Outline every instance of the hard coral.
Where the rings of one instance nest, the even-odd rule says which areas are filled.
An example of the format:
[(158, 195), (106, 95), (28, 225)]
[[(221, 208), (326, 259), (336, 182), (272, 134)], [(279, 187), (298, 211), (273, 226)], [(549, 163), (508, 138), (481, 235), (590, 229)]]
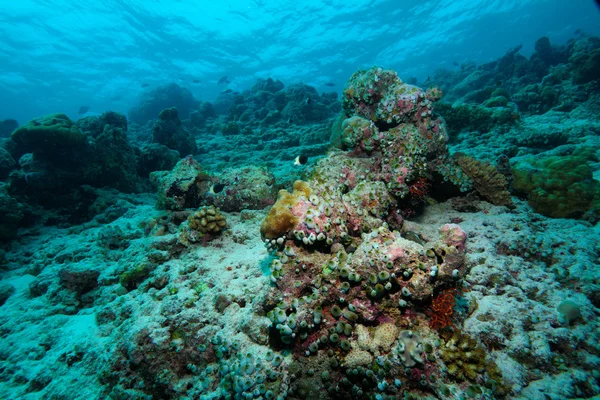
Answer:
[(487, 360), (486, 354), (483, 348), (479, 346), (476, 340), (469, 336), (457, 330), (446, 334), (444, 342), (440, 348), (440, 354), (447, 367), (447, 373), (459, 382), (465, 380), (476, 381), (481, 375), (485, 374), (490, 378), (486, 384), (493, 387), (497, 395), (503, 394), (505, 390), (503, 386), (503, 379), (501, 373), (496, 364), (492, 361)]
[(204, 234), (208, 233), (213, 234), (219, 233), (228, 226), (224, 214), (221, 214), (220, 209), (211, 205), (202, 207), (193, 214), (188, 217), (188, 220), (190, 229), (198, 231)]
[(374, 353), (378, 352), (380, 348), (384, 351), (389, 351), (389, 350), (396, 340), (398, 335), (398, 328), (392, 323), (387, 322), (380, 325), (375, 328), (372, 336), (367, 327), (359, 324), (355, 328), (358, 336), (357, 343), (360, 348), (364, 350), (368, 350)]

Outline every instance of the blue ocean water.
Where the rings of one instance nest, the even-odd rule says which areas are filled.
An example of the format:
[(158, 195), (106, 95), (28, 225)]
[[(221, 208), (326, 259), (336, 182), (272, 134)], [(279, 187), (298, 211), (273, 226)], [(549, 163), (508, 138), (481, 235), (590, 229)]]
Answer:
[(27, 399), (201, 400), (218, 399), (313, 400), (360, 399), (597, 399), (600, 393), (600, 7), (599, 1), (518, 0), (358, 0), (336, 1), (243, 0), (219, 2), (180, 0), (104, 0), (100, 1), (0, 0), (0, 400)]
[(556, 44), (565, 43), (577, 29), (598, 36), (600, 26), (594, 1), (580, 0), (569, 2), (557, 0), (515, 1), (322, 1), (308, 2), (268, 1), (229, 1), (216, 4), (188, 1), (110, 2), (29, 1), (7, 2), (2, 7), (2, 51), (0, 55), (0, 119), (15, 118), (21, 122), (58, 110), (74, 118), (81, 105), (90, 105), (91, 111), (100, 113), (107, 110), (125, 112), (136, 102), (146, 83), (153, 87), (172, 81), (190, 89), (201, 100), (213, 100), (220, 90), (214, 83), (223, 75), (230, 76), (233, 90), (248, 89), (259, 78), (273, 77), (289, 84), (303, 82), (325, 91), (324, 83), (333, 82), (341, 87), (356, 69), (380, 65), (400, 71), (402, 76), (424, 79), (438, 68), (452, 68), (454, 62), (485, 63), (497, 58), (510, 48), (522, 43), (524, 55), (531, 55), (536, 38), (547, 36)]

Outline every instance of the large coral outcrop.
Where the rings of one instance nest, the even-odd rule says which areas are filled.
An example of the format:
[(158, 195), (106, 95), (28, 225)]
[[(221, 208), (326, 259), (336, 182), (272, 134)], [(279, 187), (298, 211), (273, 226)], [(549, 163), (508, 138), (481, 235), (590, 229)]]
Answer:
[(181, 120), (179, 118), (177, 109), (173, 107), (162, 110), (158, 116), (158, 119), (155, 123), (152, 129), (152, 141), (166, 146), (171, 149), (177, 150), (182, 155), (187, 155), (197, 153), (197, 146), (194, 137), (183, 128)]
[[(268, 298), (268, 316), (272, 323), (272, 342), (292, 349), (298, 363), (310, 365), (313, 370), (326, 369), (319, 384), (329, 394), (320, 398), (372, 398), (376, 395), (399, 398), (401, 394), (429, 392), (443, 397), (441, 379), (449, 385), (443, 360), (434, 354), (431, 343), (439, 339), (438, 334), (430, 325), (429, 305), (438, 293), (456, 288), (467, 271), (465, 253), (468, 234), (456, 224), (445, 224), (437, 231), (419, 235), (402, 229), (403, 221), (399, 208), (404, 203), (422, 198), (438, 174), (466, 189), (471, 182), (452, 161), (447, 152), (444, 124), (432, 113), (431, 103), (440, 97), (437, 91), (426, 92), (416, 87), (402, 83), (394, 72), (374, 68), (354, 74), (345, 90), (344, 109), (348, 118), (338, 125), (339, 142), (346, 152), (335, 150), (318, 162), (305, 182), (297, 181), (292, 194), (282, 189), (277, 201), (261, 225), (261, 234), (267, 246), (275, 254), (269, 266), (274, 287)], [(301, 381), (292, 383), (292, 392), (305, 392)]]
[(139, 104), (129, 110), (128, 114), (129, 120), (137, 124), (143, 125), (152, 120), (156, 119), (161, 111), (168, 108), (174, 107), (183, 118), (187, 118), (190, 113), (197, 107), (199, 103), (194, 97), (190, 90), (182, 87), (175, 83), (170, 83), (141, 94)]
[(64, 114), (52, 114), (33, 119), (15, 130), (11, 136), (12, 140), (19, 146), (30, 152), (38, 152), (46, 154), (50, 156), (63, 150), (84, 145), (86, 137), (76, 125)]

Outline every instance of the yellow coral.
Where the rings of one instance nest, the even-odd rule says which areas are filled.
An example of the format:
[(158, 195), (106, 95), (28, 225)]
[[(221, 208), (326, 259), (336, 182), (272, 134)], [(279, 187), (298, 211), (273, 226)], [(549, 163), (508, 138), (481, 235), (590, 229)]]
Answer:
[(397, 338), (399, 330), (393, 323), (384, 323), (379, 326), (375, 329), (373, 341), (373, 347), (383, 349), (384, 351), (388, 351), (392, 345), (393, 345)]
[(360, 348), (366, 350), (371, 348), (372, 343), (372, 339), (369, 331), (368, 328), (362, 325), (358, 324), (355, 328), (355, 332), (357, 333), (357, 343)]
[(440, 348), (440, 354), (442, 359), (446, 365), (448, 374), (455, 378), (458, 381), (476, 381), (479, 376), (485, 374), (498, 385), (494, 388), (498, 394), (504, 391), (502, 375), (496, 364), (492, 361), (487, 360), (486, 354), (483, 348), (479, 346), (476, 340), (469, 336), (456, 330), (446, 335), (444, 344)]
[(279, 191), (278, 198), (263, 222), (262, 222), (260, 230), (262, 237), (268, 239), (274, 239), (282, 236), (295, 227), (299, 222), (298, 217), (293, 212), (293, 207), (297, 205), (301, 197), (308, 198), (311, 192), (310, 188), (306, 182), (298, 180), (294, 184), (294, 189), (292, 194), (283, 189)]
[(372, 337), (368, 328), (362, 325), (357, 325), (355, 328), (358, 338), (357, 339), (357, 343), (360, 348), (364, 350), (368, 350), (374, 353), (381, 349), (387, 352), (394, 343), (398, 336), (399, 329), (392, 323), (384, 323), (375, 328), (373, 336)]
[(218, 233), (227, 227), (225, 216), (220, 213), (220, 209), (212, 205), (208, 207), (205, 206), (201, 208), (193, 214), (188, 217), (188, 220), (190, 229), (205, 233)]
[(360, 366), (370, 365), (372, 363), (373, 359), (372, 355), (367, 351), (355, 348), (348, 353), (344, 359), (343, 365), (346, 367), (351, 368), (355, 367)]

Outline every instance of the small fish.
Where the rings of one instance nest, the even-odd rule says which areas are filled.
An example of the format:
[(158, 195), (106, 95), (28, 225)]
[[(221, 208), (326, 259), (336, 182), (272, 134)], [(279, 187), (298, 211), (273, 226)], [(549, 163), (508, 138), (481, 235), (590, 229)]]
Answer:
[(150, 84), (146, 83), (144, 83), (140, 86), (143, 88), (150, 86)]
[(226, 89), (220, 92), (221, 94), (225, 94), (232, 93), (233, 91), (233, 90), (229, 88), (230, 89)]
[(229, 79), (228, 81), (228, 76), (224, 76), (219, 79), (217, 84), (228, 83), (230, 83)]
[(192, 81), (194, 82), (193, 83), (197, 84), (201, 82), (200, 80), (196, 79)]
[(305, 104), (307, 105), (311, 104), (312, 100), (311, 97), (309, 97), (305, 100)]
[(430, 81), (430, 76), (428, 76), (424, 83), (429, 83)]
[(323, 85), (330, 87), (334, 87), (335, 85), (336, 84), (332, 82), (328, 82)]
[(226, 185), (225, 185), (221, 183), (216, 183), (211, 186), (209, 193), (213, 195), (222, 192)]
[(425, 244), (425, 240), (424, 242), (421, 237), (415, 232), (411, 231), (407, 231), (402, 234), (403, 238), (419, 244), (422, 246), (426, 245)]
[(459, 66), (459, 63), (456, 61), (455, 62), (454, 60), (453, 65), (457, 67)]
[(293, 123), (293, 119), (290, 117), (287, 122), (288, 124), (292, 124)]
[(298, 156), (297, 156), (294, 162), (294, 165), (302, 165), (306, 164), (308, 160), (308, 156), (304, 155), (300, 155)]
[(90, 107), (88, 106), (81, 106), (79, 109), (78, 114), (85, 114), (88, 110), (89, 112)]

